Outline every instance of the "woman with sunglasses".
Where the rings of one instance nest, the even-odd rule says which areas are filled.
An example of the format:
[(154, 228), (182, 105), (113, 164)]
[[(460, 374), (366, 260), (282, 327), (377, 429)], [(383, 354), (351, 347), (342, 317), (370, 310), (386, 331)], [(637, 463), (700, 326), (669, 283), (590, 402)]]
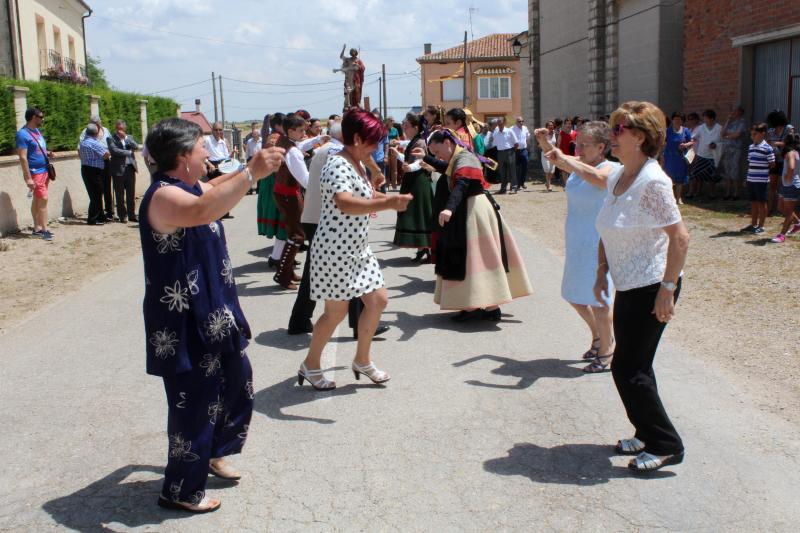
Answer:
[(596, 225), (600, 238), (597, 275), (594, 289), (597, 300), (602, 302), (609, 289), (607, 276), (609, 272), (616, 288), (613, 321), (616, 344), (612, 366), (612, 375), (629, 419), (636, 430), (633, 438), (620, 440), (615, 448), (619, 454), (636, 455), (628, 467), (638, 472), (652, 471), (683, 461), (684, 447), (660, 400), (653, 368), (653, 361), (664, 328), (674, 315), (676, 302), (681, 288), (681, 274), (688, 249), (689, 236), (672, 192), (672, 182), (657, 162), (666, 138), (666, 118), (659, 108), (649, 102), (627, 102), (615, 111), (610, 117), (612, 153), (623, 165), (608, 177), (608, 194), (597, 218)]

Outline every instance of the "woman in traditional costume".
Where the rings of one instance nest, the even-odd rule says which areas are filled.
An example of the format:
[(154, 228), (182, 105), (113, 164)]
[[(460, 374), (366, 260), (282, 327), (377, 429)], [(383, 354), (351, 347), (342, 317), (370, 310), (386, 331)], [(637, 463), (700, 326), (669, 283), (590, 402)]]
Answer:
[[(257, 217), (258, 234), (270, 239), (275, 238), (271, 256), (268, 260), (268, 266), (272, 268), (277, 267), (286, 242), (287, 235), (285, 223), (282, 219), (273, 196), (276, 173), (273, 173), (258, 182)], [(269, 126), (272, 134), (262, 134), (264, 148), (275, 146), (280, 138), (284, 133), (282, 124), (285, 117), (284, 113), (276, 113), (269, 118)]]

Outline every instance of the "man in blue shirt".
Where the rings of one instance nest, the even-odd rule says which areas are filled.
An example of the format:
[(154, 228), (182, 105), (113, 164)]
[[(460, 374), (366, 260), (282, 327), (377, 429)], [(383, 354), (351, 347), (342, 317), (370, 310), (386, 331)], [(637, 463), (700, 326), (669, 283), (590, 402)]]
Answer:
[[(372, 157), (375, 162), (378, 166), (380, 170), (381, 174), (386, 175), (386, 155), (385, 148), (389, 143), (389, 139), (388, 135), (381, 140), (377, 146), (376, 150), (372, 153)], [(384, 182), (381, 186), (381, 191), (385, 193), (386, 191), (386, 183)]]
[(24, 180), (33, 196), (31, 210), (34, 226), (33, 235), (49, 241), (54, 237), (47, 227), (48, 211), (47, 207), (49, 178), (48, 171), (48, 162), (52, 153), (47, 151), (46, 142), (39, 129), (44, 119), (44, 113), (38, 108), (28, 108), (25, 113), (26, 125), (17, 132), (15, 142)]
[(103, 213), (102, 204), (102, 196), (104, 191), (103, 178), (106, 160), (110, 157), (109, 149), (97, 138), (102, 136), (102, 132), (95, 123), (91, 123), (86, 126), (85, 135), (79, 145), (79, 152), (81, 163), (81, 173), (89, 198), (89, 204), (87, 220), (88, 225), (102, 225), (107, 220)]

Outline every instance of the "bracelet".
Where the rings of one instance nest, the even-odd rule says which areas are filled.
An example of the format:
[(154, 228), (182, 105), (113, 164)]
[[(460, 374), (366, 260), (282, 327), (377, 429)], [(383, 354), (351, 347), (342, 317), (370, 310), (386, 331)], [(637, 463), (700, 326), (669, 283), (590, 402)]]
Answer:
[(248, 180), (250, 186), (252, 189), (253, 182), (253, 178), (251, 173), (248, 167), (246, 165), (243, 169), (243, 170)]

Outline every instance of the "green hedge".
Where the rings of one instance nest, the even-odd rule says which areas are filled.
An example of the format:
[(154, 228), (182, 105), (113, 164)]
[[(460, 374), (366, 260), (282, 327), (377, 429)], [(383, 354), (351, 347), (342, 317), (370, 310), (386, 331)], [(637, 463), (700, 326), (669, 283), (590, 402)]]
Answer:
[(139, 101), (143, 99), (148, 100), (147, 108), (149, 126), (162, 119), (176, 116), (177, 103), (170, 99), (165, 98), (107, 90), (100, 90), (68, 83), (45, 81), (35, 82), (0, 78), (0, 150), (0, 154), (12, 153), (14, 149), (14, 139), (16, 132), (16, 121), (13, 103), (13, 94), (7, 87), (14, 85), (30, 87), (27, 96), (28, 107), (40, 107), (45, 113), (45, 121), (41, 129), (50, 150), (75, 150), (80, 133), (87, 124), (90, 114), (90, 94), (100, 95), (100, 114), (106, 127), (112, 129), (115, 121), (121, 119), (126, 121), (129, 133), (140, 142), (141, 123)]

